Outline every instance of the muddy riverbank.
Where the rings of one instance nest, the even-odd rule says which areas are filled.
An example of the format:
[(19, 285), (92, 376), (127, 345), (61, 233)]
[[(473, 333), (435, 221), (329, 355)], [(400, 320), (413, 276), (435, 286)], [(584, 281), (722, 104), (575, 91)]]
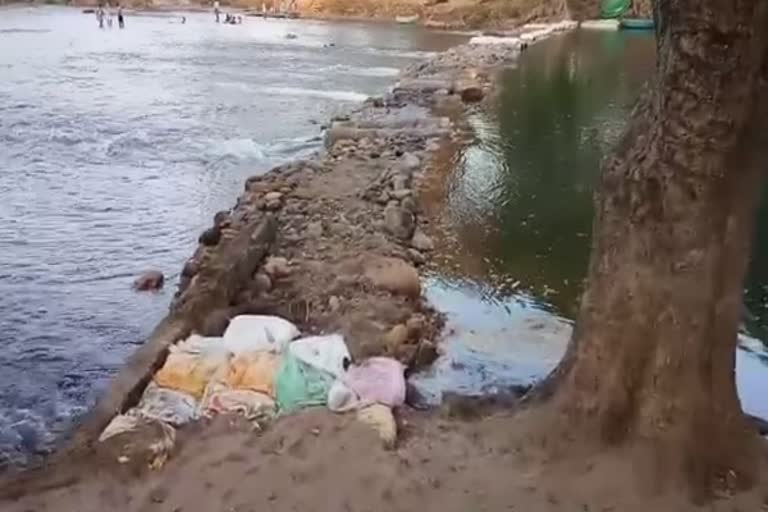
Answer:
[[(57, 468), (55, 481), (93, 466), (93, 456), (99, 457), (95, 439), (114, 415), (135, 404), (150, 379), (167, 357), (168, 347), (194, 332), (206, 335), (221, 334), (232, 316), (243, 313), (277, 314), (294, 322), (304, 334), (342, 332), (354, 359), (388, 354), (414, 369), (430, 364), (436, 357), (442, 317), (423, 299), (418, 268), (430, 259), (435, 244), (425, 233), (418, 197), (419, 184), (439, 148), (452, 144), (464, 105), (481, 101), (491, 92), (495, 72), (516, 59), (521, 46), (572, 27), (566, 23), (551, 27), (531, 26), (518, 37), (460, 46), (404, 71), (400, 82), (386, 96), (370, 99), (349, 115), (335, 117), (326, 129), (327, 150), (311, 159), (292, 162), (248, 180), (234, 208), (216, 214), (211, 227), (201, 235), (198, 249), (184, 266), (180, 286), (168, 316), (162, 321), (148, 341), (134, 354), (103, 396), (65, 445), (45, 466)], [(32, 471), (21, 478), (31, 485), (45, 485), (47, 479)], [(27, 485), (16, 480), (13, 493), (23, 493)]]

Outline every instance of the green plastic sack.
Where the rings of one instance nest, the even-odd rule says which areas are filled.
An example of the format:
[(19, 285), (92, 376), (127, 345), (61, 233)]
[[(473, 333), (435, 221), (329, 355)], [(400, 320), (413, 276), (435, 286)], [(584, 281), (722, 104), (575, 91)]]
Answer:
[(284, 356), (275, 378), (275, 392), (278, 408), (281, 413), (289, 413), (305, 407), (323, 405), (327, 403), (328, 392), (334, 380), (333, 376), (309, 365), (298, 359), (288, 349)]
[(606, 19), (614, 19), (621, 16), (630, 8), (631, 0), (601, 0), (601, 18)]

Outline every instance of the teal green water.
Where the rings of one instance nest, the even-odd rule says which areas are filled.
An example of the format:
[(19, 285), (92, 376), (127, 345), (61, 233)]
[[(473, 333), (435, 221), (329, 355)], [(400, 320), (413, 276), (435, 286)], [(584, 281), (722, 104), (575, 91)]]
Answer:
[[(470, 393), (498, 391), (506, 385), (524, 383), (540, 378), (557, 363), (567, 342), (587, 268), (593, 210), (593, 192), (599, 176), (599, 162), (621, 135), (631, 108), (655, 70), (655, 43), (652, 33), (630, 32), (577, 31), (534, 45), (502, 79), (503, 86), (493, 108), (473, 112), (469, 119), (472, 142), (453, 157), (451, 168), (436, 188), (444, 193), (438, 214), (446, 228), (446, 237), (455, 241), (454, 258), (441, 264), (428, 283), (428, 298), (448, 315), (449, 334), (445, 354), (433, 372), (424, 378), (425, 387), (436, 393), (450, 389)], [(750, 311), (747, 327), (752, 338), (743, 336), (738, 365), (739, 387), (745, 409), (768, 416), (768, 400), (763, 399), (761, 390), (768, 384), (768, 370), (761, 361), (767, 359), (757, 338), (765, 339), (768, 266), (760, 264), (768, 259), (768, 200), (763, 209), (745, 301)]]

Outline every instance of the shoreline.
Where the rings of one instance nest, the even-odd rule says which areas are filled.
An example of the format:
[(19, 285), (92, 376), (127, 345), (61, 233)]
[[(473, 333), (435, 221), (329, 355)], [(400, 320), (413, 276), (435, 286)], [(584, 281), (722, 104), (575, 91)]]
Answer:
[[(213, 225), (201, 235), (199, 247), (183, 267), (179, 289), (165, 317), (141, 347), (127, 361), (98, 402), (44, 464), (44, 468), (67, 466), (71, 461), (90, 457), (100, 448), (95, 441), (112, 417), (136, 404), (148, 382), (165, 361), (170, 346), (194, 332), (206, 335), (220, 335), (229, 317), (244, 313), (276, 314), (294, 322), (306, 334), (342, 332), (355, 359), (386, 354), (413, 368), (425, 367), (436, 358), (442, 320), (421, 295), (418, 269), (426, 263), (435, 245), (422, 231), (426, 222), (418, 203), (418, 186), (436, 151), (450, 143), (467, 105), (485, 100), (493, 90), (496, 72), (515, 62), (522, 47), (575, 26), (567, 22), (521, 28), (522, 37), (463, 44), (403, 70), (398, 81), (384, 97), (370, 98), (346, 115), (332, 119), (326, 132), (326, 149), (308, 160), (289, 162), (248, 180), (233, 209), (215, 214)], [(412, 339), (395, 339), (393, 332), (417, 317), (420, 327)], [(26, 484), (16, 482), (18, 493), (45, 481), (35, 470), (19, 475)], [(279, 272), (265, 272), (265, 266), (277, 258), (284, 268)]]

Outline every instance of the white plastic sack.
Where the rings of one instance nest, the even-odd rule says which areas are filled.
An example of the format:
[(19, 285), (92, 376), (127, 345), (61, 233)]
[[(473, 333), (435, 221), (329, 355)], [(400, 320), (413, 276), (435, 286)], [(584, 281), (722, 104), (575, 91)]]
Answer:
[(274, 316), (250, 315), (241, 315), (233, 318), (230, 322), (223, 336), (223, 343), (230, 352), (237, 355), (245, 352), (260, 351), (269, 351), (281, 353), (291, 340), (299, 336), (299, 331), (294, 324), (282, 318)]
[(159, 387), (151, 382), (147, 387), (140, 401), (135, 410), (129, 411), (129, 414), (137, 414), (145, 418), (158, 420), (176, 426), (185, 424), (197, 418), (197, 403), (193, 397), (185, 393)]
[(344, 372), (344, 359), (351, 359), (349, 352), (343, 337), (337, 333), (333, 335), (317, 336), (304, 338), (297, 340), (289, 345), (289, 349), (292, 355), (297, 359), (315, 368), (323, 371), (337, 377), (341, 376)]
[(327, 406), (331, 411), (340, 413), (360, 408), (362, 404), (358, 395), (341, 380), (336, 380), (331, 387), (328, 394)]
[(195, 355), (200, 354), (209, 354), (226, 351), (227, 349), (222, 337), (204, 337), (197, 334), (191, 334), (188, 338), (169, 347), (170, 353), (183, 353)]

